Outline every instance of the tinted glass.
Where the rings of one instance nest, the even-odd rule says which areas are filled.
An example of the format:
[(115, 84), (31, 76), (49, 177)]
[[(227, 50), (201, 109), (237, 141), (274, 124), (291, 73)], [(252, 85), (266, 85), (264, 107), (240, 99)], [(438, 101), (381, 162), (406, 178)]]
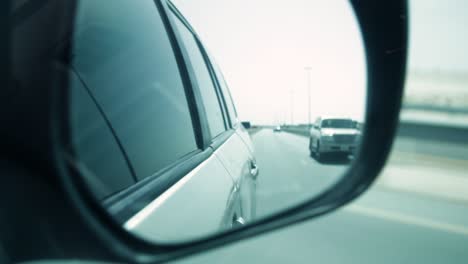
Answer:
[(225, 131), (224, 121), (220, 105), (212, 79), (204, 58), (195, 39), (193, 34), (189, 30), (178, 18), (173, 15), (175, 22), (183, 41), (189, 57), (202, 98), (205, 108), (211, 135), (214, 137)]
[(133, 184), (134, 182), (130, 170), (120, 149), (110, 129), (87, 91), (75, 75), (70, 75), (71, 102), (71, 123), (72, 143), (74, 147), (74, 151), (77, 158), (84, 166), (88, 170), (85, 179), (97, 197), (101, 199), (111, 194), (121, 190)]
[(342, 119), (327, 119), (322, 121), (322, 128), (354, 128), (356, 127), (354, 122), (352, 120)]
[[(365, 125), (367, 93), (367, 71), (365, 51), (360, 26), (349, 1), (315, 1), (293, 0), (287, 2), (263, 0), (249, 1), (247, 7), (245, 1), (181, 0), (170, 0), (180, 12), (174, 12), (179, 18), (179, 13), (186, 17), (173, 23), (189, 51), (183, 55), (193, 56), (197, 53), (198, 62), (192, 61), (192, 72), (204, 70), (206, 83), (210, 78), (193, 37), (199, 35), (204, 41), (203, 45), (197, 40), (203, 54), (207, 53), (204, 44), (215, 54), (221, 70), (228, 79), (239, 118), (245, 128), (237, 127), (235, 133), (218, 150), (216, 155), (230, 173), (235, 183), (239, 181), (239, 204), (229, 208), (239, 208), (238, 212), (221, 217), (232, 222), (231, 226), (252, 222), (275, 214), (321, 195), (332, 188), (347, 175), (347, 171), (357, 162), (362, 140), (360, 128)], [(226, 120), (233, 116), (234, 109), (221, 74), (210, 55), (204, 57), (214, 81)], [(316, 118), (319, 128), (323, 119), (338, 119), (330, 123), (330, 127), (344, 127), (345, 129), (336, 128), (312, 129), (312, 124)], [(186, 204), (180, 202), (171, 206), (174, 211), (184, 209)], [(202, 222), (195, 218), (184, 225)], [(215, 212), (211, 207), (210, 216)], [(213, 200), (221, 199), (213, 195)], [(197, 197), (191, 204), (196, 204)], [(207, 109), (209, 115), (214, 113)]]
[(101, 106), (122, 144), (134, 168), (138, 179), (149, 176), (187, 154), (197, 149), (190, 113), (184, 89), (171, 45), (159, 14), (153, 1), (126, 1), (122, 0), (106, 1), (82, 0), (79, 6), (73, 50), (73, 64)]
[(237, 115), (233, 101), (227, 84), (221, 71), (219, 67), (210, 55), (211, 64), (212, 64), (218, 80), (223, 96), (229, 115), (231, 122), (232, 125), (235, 125), (237, 122)]

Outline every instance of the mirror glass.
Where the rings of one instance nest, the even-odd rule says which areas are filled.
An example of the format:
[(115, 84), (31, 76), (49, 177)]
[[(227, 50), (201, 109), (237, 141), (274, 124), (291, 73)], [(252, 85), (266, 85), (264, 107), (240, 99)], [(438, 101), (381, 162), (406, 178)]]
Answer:
[(71, 150), (82, 178), (101, 205), (122, 227), (144, 239), (160, 243), (178, 243), (200, 238), (234, 228), (239, 228), (311, 199), (330, 188), (344, 176), (358, 152), (365, 112), (366, 90), (365, 52), (359, 27), (354, 13), (348, 1), (270, 0), (238, 1), (202, 0), (198, 1), (176, 0), (172, 2), (113, 0), (111, 6), (109, 1), (79, 0), (70, 49), (71, 53), (69, 66)]

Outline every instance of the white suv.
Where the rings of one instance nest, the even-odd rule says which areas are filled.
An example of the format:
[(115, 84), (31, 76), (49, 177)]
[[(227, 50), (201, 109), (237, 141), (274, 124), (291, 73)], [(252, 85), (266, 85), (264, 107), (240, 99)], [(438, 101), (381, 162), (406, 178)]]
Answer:
[(360, 137), (360, 131), (358, 128), (358, 122), (348, 118), (325, 118), (319, 117), (310, 130), (310, 138), (309, 145), (310, 155), (320, 161), (323, 159), (324, 154), (338, 153), (341, 154), (353, 154), (358, 145)]

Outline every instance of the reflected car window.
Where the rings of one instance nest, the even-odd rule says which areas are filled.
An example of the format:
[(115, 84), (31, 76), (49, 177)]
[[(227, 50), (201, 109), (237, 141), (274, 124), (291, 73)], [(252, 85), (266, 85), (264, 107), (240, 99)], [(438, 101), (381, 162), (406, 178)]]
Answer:
[(220, 88), (221, 88), (225, 104), (226, 104), (227, 111), (228, 111), (231, 123), (233, 126), (238, 122), (237, 118), (237, 114), (233, 99), (229, 90), (229, 88), (222, 72), (218, 65), (210, 55), (210, 59), (217, 77), (219, 84)]
[(90, 177), (86, 177), (85, 179), (98, 199), (102, 199), (130, 186), (135, 183), (131, 172), (124, 155), (118, 144), (117, 140), (114, 136), (111, 129), (107, 124), (104, 117), (100, 112), (98, 107), (93, 100), (89, 92), (75, 74), (71, 74), (70, 78), (71, 94), (71, 106), (70, 113), (72, 141), (76, 157), (83, 163), (89, 171)]
[(184, 88), (172, 48), (154, 2), (150, 0), (140, 1), (130, 1), (118, 0), (109, 5), (107, 1), (82, 0), (79, 5), (73, 49), (73, 60), (72, 64), (103, 110), (122, 145), (135, 171), (136, 177), (140, 180), (157, 172), (187, 154), (197, 149), (190, 111)]
[(204, 58), (193, 34), (189, 30), (174, 14), (170, 13), (174, 19), (177, 28), (182, 38), (183, 43), (187, 51), (195, 76), (202, 98), (210, 131), (213, 138), (226, 130), (220, 104), (212, 79)]

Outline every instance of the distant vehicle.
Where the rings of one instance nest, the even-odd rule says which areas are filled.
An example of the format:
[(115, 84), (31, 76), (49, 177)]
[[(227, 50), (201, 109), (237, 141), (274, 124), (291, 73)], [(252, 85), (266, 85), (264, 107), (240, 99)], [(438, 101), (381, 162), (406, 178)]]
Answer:
[(245, 129), (250, 129), (252, 126), (250, 121), (242, 121), (241, 123)]
[(325, 154), (353, 154), (356, 149), (357, 148), (360, 136), (360, 132), (356, 125), (357, 122), (351, 119), (343, 118), (328, 118), (318, 117), (310, 130), (310, 138), (309, 145), (310, 155), (318, 161), (322, 160)]
[(281, 132), (281, 126), (277, 126), (272, 130), (275, 132)]

